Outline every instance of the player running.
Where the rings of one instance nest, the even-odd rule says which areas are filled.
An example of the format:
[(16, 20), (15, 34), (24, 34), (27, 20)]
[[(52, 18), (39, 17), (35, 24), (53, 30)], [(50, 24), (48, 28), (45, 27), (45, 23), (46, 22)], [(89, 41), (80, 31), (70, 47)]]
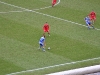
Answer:
[(86, 23), (86, 24), (88, 27), (89, 30), (91, 25), (92, 26), (94, 30), (94, 26), (93, 26), (89, 17), (88, 15), (87, 17), (84, 18), (86, 19), (84, 19)]
[(46, 22), (43, 27), (44, 35), (45, 35), (46, 31), (50, 37), (50, 35), (49, 28), (50, 30), (50, 28), (48, 23)]
[(92, 23), (93, 25), (96, 19), (96, 14), (93, 10), (92, 13), (91, 11), (89, 15), (91, 22), (92, 20)]
[(55, 3), (56, 5), (57, 0), (52, 0), (52, 7), (54, 7)]
[(39, 47), (40, 45), (39, 49), (43, 49), (41, 50), (45, 51), (45, 45), (46, 47), (45, 39), (45, 35), (44, 35), (40, 38), (39, 43)]

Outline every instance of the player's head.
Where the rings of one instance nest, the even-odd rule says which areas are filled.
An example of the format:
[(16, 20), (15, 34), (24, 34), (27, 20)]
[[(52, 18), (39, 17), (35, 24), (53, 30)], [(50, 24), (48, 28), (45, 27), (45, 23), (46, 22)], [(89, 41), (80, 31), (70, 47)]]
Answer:
[(45, 38), (45, 34), (43, 37)]
[(85, 16), (89, 18), (89, 15)]
[(45, 34), (43, 34), (44, 39), (45, 38)]
[(87, 17), (89, 18), (89, 14)]

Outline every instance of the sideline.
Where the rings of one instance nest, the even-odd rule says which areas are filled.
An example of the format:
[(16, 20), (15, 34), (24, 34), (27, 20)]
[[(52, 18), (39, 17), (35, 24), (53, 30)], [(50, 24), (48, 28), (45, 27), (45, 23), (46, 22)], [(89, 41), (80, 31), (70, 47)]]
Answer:
[(96, 58), (89, 59), (78, 61), (67, 63), (56, 65), (46, 67), (40, 68), (29, 70), (17, 72), (9, 74), (5, 74), (8, 75), (13, 75), (25, 73), (37, 71), (46, 69), (53, 68), (57, 67), (62, 66), (73, 64), (80, 63), (84, 62), (91, 61), (95, 60), (100, 59), (100, 57)]
[[(81, 26), (88, 27), (85, 25), (81, 24), (71, 21), (60, 18), (46, 14), (42, 13), (32, 10), (21, 7), (10, 4), (0, 1), (0, 3), (1, 3), (11, 6), (22, 9), (22, 10), (32, 12), (42, 15), (46, 16), (60, 20), (68, 22), (74, 24)], [(96, 28), (94, 29), (96, 30), (100, 30), (100, 29)], [(59, 0), (58, 5), (60, 2), (60, 0)]]
[[(100, 72), (100, 65), (93, 65), (95, 66), (91, 66), (80, 68), (70, 70), (58, 72), (54, 73), (46, 74), (47, 75), (84, 75), (92, 73)], [(91, 75), (95, 75), (97, 74), (93, 74)], [(100, 75), (99, 73), (98, 75)]]

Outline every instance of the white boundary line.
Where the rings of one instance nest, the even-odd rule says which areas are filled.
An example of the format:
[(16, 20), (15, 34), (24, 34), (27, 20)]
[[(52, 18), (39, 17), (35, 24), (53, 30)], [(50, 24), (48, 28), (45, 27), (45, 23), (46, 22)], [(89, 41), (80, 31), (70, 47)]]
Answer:
[[(85, 25), (81, 24), (71, 21), (60, 18), (46, 14), (42, 13), (32, 10), (21, 7), (10, 4), (0, 1), (0, 3), (1, 3), (11, 6), (22, 9), (22, 10), (32, 12), (46, 16), (60, 20), (72, 23), (73, 24), (80, 25), (81, 26), (88, 27)], [(96, 30), (100, 30), (100, 29), (96, 28), (94, 29)], [(60, 0), (59, 1), (57, 4), (61, 3), (60, 2)]]
[(5, 74), (8, 75), (13, 75), (25, 73), (28, 72), (26, 73), (31, 72), (42, 70), (52, 68), (63, 66), (73, 64), (85, 62), (92, 61), (98, 59), (100, 59), (100, 57), (96, 58), (90, 59), (78, 61), (67, 63), (56, 65), (46, 67), (40, 68), (29, 70), (17, 72), (9, 74)]

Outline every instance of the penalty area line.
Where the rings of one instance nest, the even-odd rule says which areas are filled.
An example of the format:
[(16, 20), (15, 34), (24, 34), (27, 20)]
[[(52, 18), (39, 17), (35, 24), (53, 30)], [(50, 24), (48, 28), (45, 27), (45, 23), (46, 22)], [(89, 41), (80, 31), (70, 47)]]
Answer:
[(68, 65), (80, 63), (85, 62), (91, 61), (95, 60), (100, 59), (100, 57), (96, 58), (89, 59), (78, 61), (67, 63), (56, 65), (46, 67), (40, 68), (29, 70), (17, 72), (8, 74), (5, 75), (13, 75), (25, 73), (37, 71), (47, 69), (58, 67)]

